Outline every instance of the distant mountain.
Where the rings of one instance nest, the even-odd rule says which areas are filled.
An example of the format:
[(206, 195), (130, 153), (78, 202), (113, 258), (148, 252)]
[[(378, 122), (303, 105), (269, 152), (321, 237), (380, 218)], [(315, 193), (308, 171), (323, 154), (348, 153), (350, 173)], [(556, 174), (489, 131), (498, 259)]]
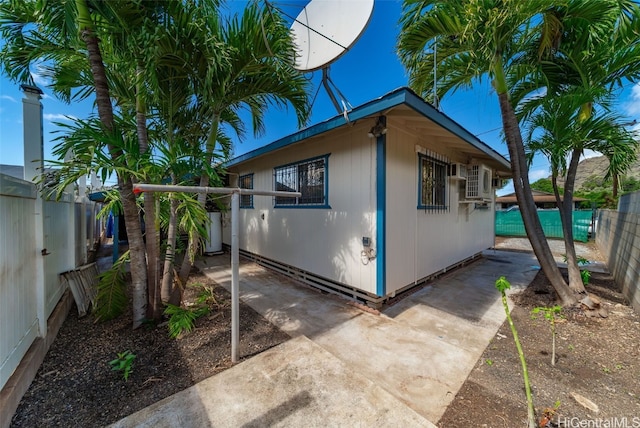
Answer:
[[(575, 184), (575, 189), (579, 190), (587, 179), (593, 176), (604, 177), (606, 173), (609, 163), (608, 159), (604, 156), (599, 156), (586, 159), (580, 162), (578, 166)], [(640, 160), (636, 159), (630, 170), (627, 171), (625, 175), (640, 179)], [(560, 187), (564, 187), (564, 180), (559, 178), (558, 182)]]

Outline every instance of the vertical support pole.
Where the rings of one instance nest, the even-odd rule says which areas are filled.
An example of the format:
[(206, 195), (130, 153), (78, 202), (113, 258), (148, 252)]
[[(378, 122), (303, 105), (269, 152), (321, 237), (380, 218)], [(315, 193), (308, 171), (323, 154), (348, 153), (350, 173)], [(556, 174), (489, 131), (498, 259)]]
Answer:
[(80, 248), (79, 246), (80, 253), (78, 258), (74, 267), (83, 265), (87, 262), (88, 250), (88, 235), (87, 231), (88, 227), (87, 220), (87, 179), (85, 175), (78, 180), (78, 198), (76, 202), (79, 206), (80, 213), (79, 222), (80, 222), (79, 229), (79, 237), (76, 238), (80, 241)]
[(119, 253), (119, 230), (120, 214), (114, 215), (113, 228), (113, 235), (112, 258), (112, 262), (115, 264), (118, 260), (120, 256)]
[[(66, 248), (61, 246), (59, 250), (66, 251), (64, 263), (65, 263), (64, 269), (67, 270), (73, 269), (83, 263), (78, 263), (78, 256), (77, 247), (80, 236), (79, 232), (80, 228), (80, 220), (76, 215), (76, 208), (75, 187), (73, 183), (69, 183), (66, 187), (64, 192), (64, 196), (61, 202), (66, 207), (67, 217), (70, 221), (63, 227), (67, 227), (66, 236)], [(65, 155), (64, 160), (65, 163), (73, 162), (74, 154), (73, 150), (69, 149)]]
[(238, 359), (239, 329), (239, 206), (240, 196), (238, 192), (233, 192), (231, 196), (231, 264), (232, 271), (231, 282), (231, 296), (232, 300), (231, 311), (232, 330), (231, 357), (232, 362), (236, 363)]
[[(23, 135), (24, 165), (24, 180), (31, 182), (43, 173), (43, 119), (41, 99), (42, 92), (38, 87), (27, 85), (20, 85), (26, 97), (23, 100)], [(46, 299), (45, 267), (44, 250), (46, 245), (44, 224), (45, 220), (44, 203), (41, 192), (37, 191), (34, 203), (34, 226), (35, 234), (34, 253), (35, 285), (34, 283), (37, 306), (36, 312), (38, 319), (39, 337), (45, 337), (47, 332)]]

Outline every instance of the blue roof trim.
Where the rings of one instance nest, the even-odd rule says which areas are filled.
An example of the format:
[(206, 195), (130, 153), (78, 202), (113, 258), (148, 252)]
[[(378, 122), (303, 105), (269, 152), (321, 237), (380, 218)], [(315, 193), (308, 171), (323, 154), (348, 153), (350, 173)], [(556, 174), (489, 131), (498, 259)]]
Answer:
[[(348, 113), (349, 121), (352, 122), (375, 115), (397, 106), (405, 104), (424, 116), (448, 130), (474, 147), (489, 155), (510, 170), (510, 163), (500, 154), (446, 115), (440, 112), (407, 87), (401, 87), (390, 92), (379, 98), (357, 107)], [(235, 158), (224, 164), (227, 168), (269, 153), (348, 124), (343, 115), (339, 115), (307, 128)]]
[(496, 151), (467, 130), (455, 121), (445, 114), (439, 111), (425, 101), (412, 91), (406, 88), (407, 92), (407, 97), (405, 103), (417, 111), (462, 139), (476, 148), (489, 155), (509, 169), (511, 168), (510, 162)]
[[(343, 115), (339, 115), (325, 121), (280, 139), (274, 142), (237, 157), (226, 163), (225, 166), (230, 167), (285, 147), (343, 126), (347, 123)], [(400, 88), (389, 93), (378, 99), (369, 102), (356, 108), (348, 113), (349, 121), (352, 122), (374, 115), (389, 108), (402, 104), (405, 99), (405, 92), (408, 88)]]

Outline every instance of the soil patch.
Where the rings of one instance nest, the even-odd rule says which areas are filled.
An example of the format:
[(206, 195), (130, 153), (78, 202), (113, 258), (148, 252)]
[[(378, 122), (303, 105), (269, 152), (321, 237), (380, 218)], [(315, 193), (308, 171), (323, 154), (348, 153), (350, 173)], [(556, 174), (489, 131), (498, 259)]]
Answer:
[[(512, 315), (525, 353), (538, 421), (542, 418), (545, 409), (559, 405), (552, 422), (542, 426), (576, 427), (581, 426), (640, 426), (640, 317), (630, 308), (610, 275), (593, 273), (586, 289), (600, 298), (609, 315), (607, 319), (589, 317), (577, 308), (562, 309), (562, 318), (557, 321), (556, 351), (557, 359), (555, 366), (551, 366), (551, 325), (540, 315), (534, 320), (530, 311), (539, 306), (554, 306), (556, 296), (544, 274), (540, 271), (526, 290), (511, 299)], [(527, 409), (521, 367), (510, 328), (505, 321), (437, 425), (442, 428), (451, 427), (510, 427), (526, 426)], [(597, 411), (589, 409), (575, 399), (583, 401), (579, 396), (587, 398), (597, 406)]]
[[(12, 420), (11, 427), (102, 426), (116, 421), (232, 366), (231, 359), (230, 294), (201, 273), (191, 274), (185, 297), (186, 302), (194, 301), (204, 285), (212, 290), (215, 301), (210, 304), (210, 314), (196, 320), (196, 329), (178, 339), (170, 339), (166, 325), (143, 327), (133, 332), (131, 314), (108, 322), (95, 324), (92, 316), (79, 319), (74, 306), (62, 327), (28, 391), (22, 400)], [(240, 356), (247, 358), (288, 340), (289, 336), (279, 330), (247, 305), (240, 303)], [(135, 354), (134, 366), (127, 382), (120, 372), (112, 371), (109, 362), (128, 349)]]

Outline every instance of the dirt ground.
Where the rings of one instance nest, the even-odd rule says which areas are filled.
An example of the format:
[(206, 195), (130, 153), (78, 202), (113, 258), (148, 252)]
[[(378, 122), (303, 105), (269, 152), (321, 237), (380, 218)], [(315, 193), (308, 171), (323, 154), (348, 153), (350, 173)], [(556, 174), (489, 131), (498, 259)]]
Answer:
[[(196, 329), (178, 339), (169, 339), (167, 325), (150, 328), (142, 327), (134, 332), (131, 328), (131, 314), (108, 322), (96, 324), (91, 316), (79, 319), (74, 305), (28, 391), (22, 400), (12, 420), (11, 427), (86, 427), (103, 426), (116, 421), (232, 366), (231, 360), (230, 295), (202, 274), (191, 275), (185, 298), (192, 302), (202, 289), (195, 284), (201, 284), (213, 289), (216, 303), (209, 304), (212, 312), (196, 321)], [(242, 358), (248, 358), (288, 340), (289, 336), (279, 330), (252, 309), (240, 303), (240, 329), (243, 333), (240, 340), (239, 353)], [(132, 372), (126, 382), (120, 372), (112, 371), (109, 362), (128, 349), (136, 355)]]
[[(525, 354), (538, 422), (544, 417), (545, 409), (557, 409), (551, 422), (539, 426), (582, 427), (640, 427), (640, 316), (630, 308), (611, 277), (606, 274), (592, 274), (587, 290), (600, 298), (608, 313), (608, 318), (586, 316), (584, 312), (576, 308), (563, 309), (556, 322), (556, 365), (551, 366), (552, 339), (550, 323), (539, 314), (535, 320), (530, 311), (539, 306), (552, 307), (555, 303), (555, 293), (543, 273), (539, 272), (527, 289), (514, 297), (512, 316)], [(505, 322), (489, 345), (449, 407), (437, 425), (442, 428), (453, 427), (526, 427), (527, 411), (521, 365), (509, 325)]]
[[(191, 277), (187, 300), (192, 301), (201, 289), (192, 285), (202, 284), (213, 289), (215, 297), (210, 314), (198, 320), (194, 331), (177, 340), (168, 338), (166, 326), (131, 331), (131, 315), (110, 322), (95, 324), (91, 316), (80, 319), (73, 308), (12, 420), (12, 427), (100, 426), (114, 422), (132, 413), (230, 367), (230, 305), (228, 293), (200, 273)], [(578, 309), (564, 309), (557, 321), (557, 363), (551, 367), (551, 333), (548, 321), (531, 317), (533, 307), (554, 305), (554, 293), (543, 274), (539, 273), (530, 286), (512, 301), (514, 321), (524, 347), (538, 417), (542, 417), (544, 409), (559, 405), (551, 426), (608, 426), (579, 424), (599, 420), (622, 421), (625, 417), (629, 427), (640, 427), (640, 316), (629, 307), (610, 276), (593, 273), (587, 290), (599, 297), (608, 312), (608, 318), (590, 318)], [(493, 339), (438, 424), (442, 427), (524, 427), (527, 413), (520, 364), (509, 326), (505, 323)], [(290, 338), (241, 302), (241, 334), (240, 353), (246, 359)], [(126, 349), (137, 355), (129, 380), (125, 381), (119, 372), (112, 371), (109, 362)], [(590, 409), (581, 397), (589, 399), (598, 409)], [(521, 244), (500, 242), (502, 248)], [(587, 245), (587, 251), (598, 251)]]

